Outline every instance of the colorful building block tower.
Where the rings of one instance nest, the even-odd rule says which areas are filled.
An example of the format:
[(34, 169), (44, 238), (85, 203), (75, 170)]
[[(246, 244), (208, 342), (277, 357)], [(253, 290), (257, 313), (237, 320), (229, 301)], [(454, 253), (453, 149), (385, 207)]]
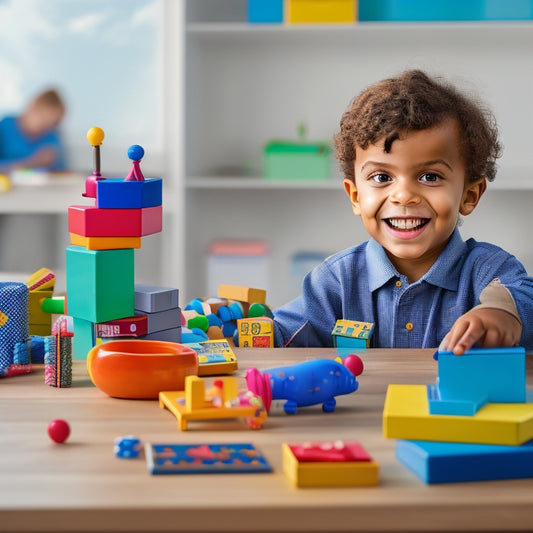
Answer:
[(100, 146), (104, 138), (104, 132), (99, 128), (91, 128), (86, 136), (94, 149), (94, 173), (86, 179), (84, 197), (95, 200), (94, 205), (73, 205), (68, 207), (68, 230), (70, 234), (71, 244), (66, 251), (67, 314), (73, 317), (74, 327), (73, 355), (75, 359), (84, 359), (95, 342), (95, 332), (99, 324), (135, 316), (134, 248), (140, 248), (142, 237), (160, 232), (162, 228), (162, 178), (145, 179), (140, 168), (140, 162), (144, 154), (143, 147), (136, 145), (130, 146), (128, 156), (133, 162), (132, 168), (126, 178), (110, 179), (103, 178), (100, 171)]

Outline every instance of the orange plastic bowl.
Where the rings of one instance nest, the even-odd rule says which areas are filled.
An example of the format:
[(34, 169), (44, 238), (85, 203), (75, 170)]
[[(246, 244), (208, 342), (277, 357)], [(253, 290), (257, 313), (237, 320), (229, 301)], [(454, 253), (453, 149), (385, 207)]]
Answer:
[(197, 353), (191, 348), (177, 343), (149, 340), (121, 340), (107, 342), (94, 347), (88, 352), (87, 365), (88, 373), (95, 386), (110, 396), (119, 398), (134, 399), (157, 399), (160, 391), (169, 390), (184, 390), (185, 376), (198, 374), (198, 360)]

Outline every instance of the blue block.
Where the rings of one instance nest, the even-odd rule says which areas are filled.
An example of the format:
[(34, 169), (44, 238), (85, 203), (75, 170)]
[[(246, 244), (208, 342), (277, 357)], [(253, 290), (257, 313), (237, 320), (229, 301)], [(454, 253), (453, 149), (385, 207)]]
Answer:
[(97, 191), (96, 204), (97, 208), (137, 208), (154, 207), (162, 205), (162, 178), (157, 178), (149, 179), (142, 181), (126, 181), (121, 178), (116, 179), (105, 179), (96, 182)]
[(251, 23), (279, 23), (283, 22), (283, 0), (248, 0), (248, 21)]
[(411, 470), (423, 481), (428, 484), (458, 482), (481, 481), (523, 478), (533, 477), (533, 439), (519, 446), (513, 446), (440, 442), (398, 440), (396, 446), (396, 458)]
[[(7, 373), (11, 365), (15, 363), (14, 358), (14, 354), (16, 346), (22, 347), (21, 343), (27, 343), (29, 340), (29, 292), (26, 284), (19, 282), (0, 282), (0, 376)], [(24, 357), (19, 357), (19, 364), (23, 364)]]
[(497, 403), (522, 403), (526, 401), (525, 349), (521, 347), (503, 348), (472, 349), (460, 356), (455, 355), (451, 352), (438, 352), (438, 375), (436, 387), (428, 389), (429, 410), (430, 414), (474, 415), (486, 402)]

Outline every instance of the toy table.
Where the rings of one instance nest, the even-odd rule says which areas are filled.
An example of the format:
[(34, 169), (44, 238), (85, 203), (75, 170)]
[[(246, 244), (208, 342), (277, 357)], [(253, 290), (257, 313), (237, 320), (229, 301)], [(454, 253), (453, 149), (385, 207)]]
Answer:
[[(395, 440), (382, 437), (382, 411), (388, 383), (432, 384), (437, 371), (431, 350), (368, 350), (359, 352), (365, 366), (357, 393), (338, 397), (335, 413), (323, 413), (320, 405), (301, 408), (295, 416), (286, 415), (275, 403), (262, 430), (252, 432), (240, 419), (196, 423), (193, 431), (179, 431), (174, 417), (158, 406), (157, 400), (115, 400), (92, 386), (82, 362), (74, 362), (72, 389), (55, 389), (44, 385), (44, 367), (31, 374), (0, 381), (0, 530), (7, 532), (77, 531), (96, 532), (231, 531), (235, 532), (272, 531), (297, 532), (378, 531), (513, 531), (533, 529), (533, 479), (427, 486), (395, 458)], [(144, 459), (117, 459), (112, 451), (115, 437), (134, 434), (144, 442), (189, 443), (253, 442), (272, 466), (273, 473), (218, 474), (150, 476)], [(380, 465), (380, 485), (371, 487), (293, 488), (283, 475), (281, 443), (326, 439), (358, 440)], [(334, 350), (310, 349), (247, 349), (235, 349), (241, 375), (249, 366), (265, 369), (320, 357), (334, 357)], [(47, 435), (47, 424), (58, 417), (68, 421), (72, 432), (64, 444), (54, 444)], [(528, 386), (533, 386), (533, 360), (528, 360)]]

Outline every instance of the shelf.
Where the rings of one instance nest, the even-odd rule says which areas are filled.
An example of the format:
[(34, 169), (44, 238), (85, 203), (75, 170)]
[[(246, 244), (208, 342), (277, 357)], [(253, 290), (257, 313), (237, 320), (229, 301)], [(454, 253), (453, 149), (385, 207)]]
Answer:
[(407, 32), (424, 30), (437, 31), (455, 31), (459, 32), (478, 31), (517, 31), (533, 31), (533, 21), (458, 21), (442, 22), (438, 21), (430, 22), (361, 22), (353, 24), (306, 24), (296, 25), (274, 24), (251, 24), (239, 22), (208, 22), (204, 23), (198, 22), (187, 23), (186, 33), (191, 36), (214, 35), (240, 36), (253, 35), (275, 35), (328, 34), (334, 35), (343, 34), (366, 34), (370, 32)]
[[(264, 179), (260, 177), (202, 176), (204, 177), (189, 177), (186, 181), (186, 189), (202, 189), (225, 190), (229, 189), (242, 190), (251, 190), (255, 189), (266, 190), (330, 190), (335, 191), (343, 189), (341, 176), (327, 180), (282, 180), (276, 181)], [(487, 190), (511, 190), (521, 191), (533, 190), (533, 171), (523, 168), (502, 167), (498, 173), (494, 182), (487, 183)]]
[(19, 213), (44, 214), (66, 214), (70, 204), (86, 204), (87, 200), (81, 196), (84, 189), (84, 181), (82, 180), (71, 184), (58, 184), (46, 186), (40, 185), (15, 186), (9, 191), (0, 193), (0, 214), (15, 214)]
[(300, 189), (334, 190), (342, 189), (342, 180), (338, 181), (333, 179), (320, 181), (318, 180), (281, 180), (277, 181), (260, 178), (236, 177), (222, 177), (197, 177), (186, 179), (186, 187), (189, 189), (232, 189), (240, 190), (249, 189), (265, 189), (269, 190), (284, 189)]

